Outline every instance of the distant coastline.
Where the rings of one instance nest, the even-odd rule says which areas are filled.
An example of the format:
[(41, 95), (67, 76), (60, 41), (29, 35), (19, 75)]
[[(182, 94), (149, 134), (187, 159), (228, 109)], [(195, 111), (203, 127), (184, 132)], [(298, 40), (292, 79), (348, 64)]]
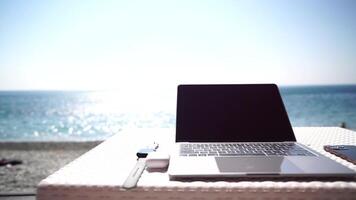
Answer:
[(282, 94), (301, 93), (349, 93), (355, 93), (356, 91), (356, 84), (341, 84), (339, 85), (297, 85), (285, 86), (281, 86), (279, 87)]

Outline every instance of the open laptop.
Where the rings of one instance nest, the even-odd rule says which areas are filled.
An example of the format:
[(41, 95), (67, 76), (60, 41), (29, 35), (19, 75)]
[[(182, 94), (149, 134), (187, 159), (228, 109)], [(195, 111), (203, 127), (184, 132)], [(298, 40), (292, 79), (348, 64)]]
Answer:
[(215, 178), (260, 177), (356, 177), (356, 172), (340, 164), (297, 142), (277, 86), (273, 84), (236, 84), (234, 85), (178, 85), (176, 127), (176, 145), (172, 154), (168, 171), (170, 179)]

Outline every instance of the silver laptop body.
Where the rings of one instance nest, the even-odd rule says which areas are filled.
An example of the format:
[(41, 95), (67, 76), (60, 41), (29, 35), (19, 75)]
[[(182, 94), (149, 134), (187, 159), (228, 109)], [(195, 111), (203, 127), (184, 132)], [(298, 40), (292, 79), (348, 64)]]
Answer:
[(176, 142), (174, 149), (171, 154), (171, 158), (168, 173), (171, 179), (199, 179), (214, 178), (219, 179), (251, 177), (316, 177), (327, 178), (331, 177), (348, 178), (355, 178), (356, 172), (332, 160), (301, 144), (297, 143), (277, 86), (273, 84), (237, 84), (235, 85), (179, 85), (177, 99)]

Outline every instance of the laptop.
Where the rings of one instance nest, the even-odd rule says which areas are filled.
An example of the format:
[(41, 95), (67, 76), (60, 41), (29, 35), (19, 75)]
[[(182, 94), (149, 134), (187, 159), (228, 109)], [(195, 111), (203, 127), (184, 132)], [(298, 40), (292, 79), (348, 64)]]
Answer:
[(179, 85), (177, 99), (176, 134), (176, 143), (172, 152), (168, 172), (170, 180), (183, 179), (215, 178), (219, 179), (249, 177), (356, 177), (356, 172), (297, 142), (281, 97), (278, 88), (275, 84), (231, 84), (229, 85)]

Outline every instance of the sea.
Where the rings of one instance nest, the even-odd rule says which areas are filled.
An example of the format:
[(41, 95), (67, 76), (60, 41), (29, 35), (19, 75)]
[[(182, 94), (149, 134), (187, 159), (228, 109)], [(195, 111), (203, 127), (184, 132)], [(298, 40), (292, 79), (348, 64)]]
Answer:
[[(175, 93), (163, 91), (152, 92), (140, 91), (131, 92), (117, 91), (0, 91), (0, 141), (81, 141), (102, 140), (130, 128), (175, 128), (175, 120), (176, 100)], [(315, 126), (339, 126), (343, 124), (346, 128), (356, 130), (356, 85), (332, 85), (330, 86), (297, 86), (281, 87), (280, 89), (284, 103), (292, 125), (297, 127), (304, 126), (308, 127)]]

